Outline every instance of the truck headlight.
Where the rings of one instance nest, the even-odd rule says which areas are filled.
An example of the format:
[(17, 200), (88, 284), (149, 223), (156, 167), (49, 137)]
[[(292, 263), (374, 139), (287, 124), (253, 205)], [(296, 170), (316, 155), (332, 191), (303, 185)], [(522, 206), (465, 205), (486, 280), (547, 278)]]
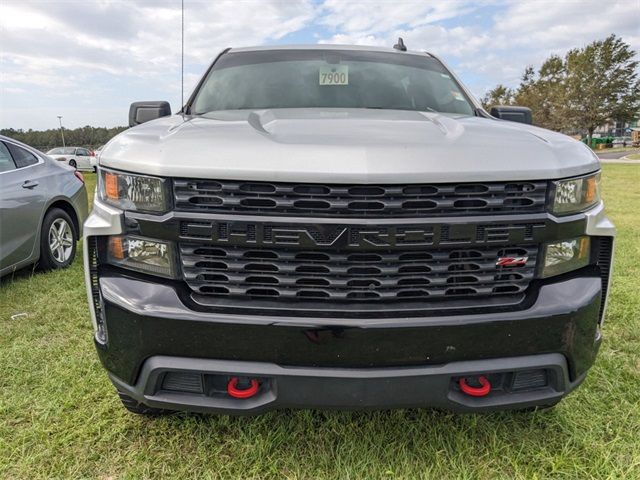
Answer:
[(101, 200), (124, 210), (155, 212), (166, 212), (169, 208), (165, 185), (166, 180), (162, 178), (124, 173), (100, 168), (98, 192)]
[(552, 212), (559, 215), (563, 215), (581, 212), (600, 202), (600, 172), (587, 176), (553, 182), (554, 185), (551, 204)]
[(590, 238), (586, 236), (549, 243), (544, 245), (544, 262), (542, 270), (542, 277), (548, 277), (564, 273), (584, 267), (589, 263), (590, 251)]
[(175, 256), (173, 244), (144, 238), (135, 236), (110, 236), (108, 240), (107, 259), (110, 264), (133, 270), (171, 278), (175, 278)]

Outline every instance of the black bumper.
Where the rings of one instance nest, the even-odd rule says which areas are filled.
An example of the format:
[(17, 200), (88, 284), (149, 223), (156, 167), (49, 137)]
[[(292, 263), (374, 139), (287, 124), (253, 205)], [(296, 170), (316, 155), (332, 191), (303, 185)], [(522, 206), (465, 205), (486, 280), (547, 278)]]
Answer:
[[(101, 360), (118, 388), (150, 406), (201, 411), (254, 412), (284, 406), (303, 407), (373, 408), (433, 406), (462, 410), (516, 408), (554, 403), (580, 383), (594, 360), (600, 341), (598, 326), (602, 282), (598, 276), (577, 277), (542, 286), (534, 303), (527, 309), (510, 312), (417, 318), (353, 319), (232, 315), (193, 310), (172, 284), (155, 283), (119, 273), (104, 274), (100, 279), (108, 339), (106, 345), (97, 344)], [(163, 390), (162, 375), (172, 371), (193, 372), (221, 380), (230, 376), (260, 377), (260, 392), (252, 399), (238, 400), (219, 395), (215, 388), (208, 393), (190, 394)], [(456, 386), (459, 377), (484, 373), (490, 375), (496, 388), (486, 398), (465, 397)], [(511, 390), (512, 376), (521, 371), (544, 370), (547, 379), (544, 386), (518, 392)]]
[[(118, 390), (149, 406), (162, 409), (225, 413), (259, 413), (267, 410), (286, 407), (356, 409), (406, 408), (429, 406), (459, 411), (487, 411), (508, 408), (521, 408), (554, 404), (573, 389), (584, 379), (584, 375), (571, 382), (568, 375), (565, 357), (559, 354), (540, 355), (451, 363), (439, 366), (372, 369), (338, 369), (334, 368), (282, 367), (275, 364), (157, 356), (147, 360), (135, 385), (128, 385), (112, 375), (111, 379)], [(220, 388), (204, 388), (205, 393), (176, 392), (163, 388), (163, 377), (168, 373), (196, 373), (204, 378), (223, 379), (236, 376), (261, 379), (257, 395), (247, 399), (233, 399)], [(495, 388), (486, 397), (473, 397), (460, 392), (456, 379), (491, 372), (490, 377)], [(546, 372), (546, 385), (537, 388), (510, 391), (508, 385), (516, 372)]]

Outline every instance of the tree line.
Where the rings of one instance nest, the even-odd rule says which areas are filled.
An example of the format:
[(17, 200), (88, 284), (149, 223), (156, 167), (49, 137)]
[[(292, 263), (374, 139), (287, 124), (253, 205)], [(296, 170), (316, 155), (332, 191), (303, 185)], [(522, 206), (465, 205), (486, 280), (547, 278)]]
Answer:
[[(66, 146), (79, 146), (91, 149), (96, 149), (106, 143), (116, 135), (129, 127), (115, 127), (111, 128), (86, 126), (81, 128), (71, 129), (64, 129), (64, 137)], [(62, 146), (62, 137), (60, 129), (50, 129), (42, 131), (15, 129), (0, 129), (0, 134), (22, 142), (33, 147), (45, 152), (53, 148)]]
[(500, 84), (486, 94), (481, 101), (486, 109), (494, 105), (515, 105), (526, 106), (532, 110), (534, 125), (566, 133), (586, 133), (590, 146), (594, 130), (610, 121), (628, 121), (638, 116), (640, 107), (640, 82), (635, 51), (618, 37), (612, 35), (605, 39), (596, 41), (582, 48), (571, 49), (564, 57), (550, 55), (537, 71), (531, 66), (527, 67), (521, 79), (519, 86), (513, 89)]

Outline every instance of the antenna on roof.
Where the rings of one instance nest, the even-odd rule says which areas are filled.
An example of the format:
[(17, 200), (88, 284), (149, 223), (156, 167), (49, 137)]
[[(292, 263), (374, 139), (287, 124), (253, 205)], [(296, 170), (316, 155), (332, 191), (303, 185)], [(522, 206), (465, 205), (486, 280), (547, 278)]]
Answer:
[(394, 49), (401, 51), (407, 51), (407, 49), (405, 45), (402, 37), (399, 37), (398, 39), (398, 43), (393, 46)]
[(184, 107), (184, 0), (182, 0), (181, 3), (181, 106), (180, 104), (182, 110)]

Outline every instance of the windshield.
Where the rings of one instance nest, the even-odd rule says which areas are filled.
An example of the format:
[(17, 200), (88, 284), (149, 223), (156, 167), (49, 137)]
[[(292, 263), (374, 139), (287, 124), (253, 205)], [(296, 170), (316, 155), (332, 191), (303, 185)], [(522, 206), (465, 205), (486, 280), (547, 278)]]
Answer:
[(193, 114), (203, 114), (211, 111), (280, 108), (360, 108), (393, 109), (440, 112), (473, 115), (474, 108), (458, 85), (439, 61), (429, 56), (397, 53), (338, 50), (268, 50), (225, 54), (220, 57), (208, 74), (197, 94), (191, 108)]
[(62, 147), (58, 147), (60, 148), (55, 148), (47, 152), (47, 154), (52, 155), (73, 155), (75, 152), (75, 147), (68, 147), (64, 148)]

